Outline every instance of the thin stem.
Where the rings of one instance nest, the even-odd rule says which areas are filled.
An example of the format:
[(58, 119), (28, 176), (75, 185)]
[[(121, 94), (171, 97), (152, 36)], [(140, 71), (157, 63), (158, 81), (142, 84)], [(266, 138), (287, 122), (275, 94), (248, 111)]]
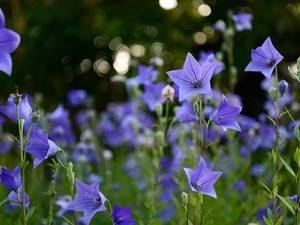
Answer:
[[(274, 102), (275, 106), (275, 130), (276, 134), (275, 151), (276, 156), (275, 158), (273, 176), (273, 190), (275, 190), (277, 186), (277, 174), (279, 169), (278, 167), (279, 149), (279, 144), (280, 140), (279, 133), (279, 121), (280, 117), (279, 113), (279, 109), (278, 102), (279, 104), (278, 97), (278, 79), (277, 66), (275, 69), (275, 74), (274, 85), (276, 89), (276, 98)], [(273, 194), (273, 209), (272, 209), (274, 220), (273, 224), (277, 223), (276, 222), (276, 210), (277, 198), (276, 194)]]
[(188, 200), (186, 210), (186, 225), (189, 225), (189, 211), (188, 213), (189, 207), (189, 198)]
[(202, 125), (202, 97), (200, 94), (199, 103), (199, 117), (198, 115), (200, 130), (201, 148), (201, 153), (202, 151), (201, 155), (204, 156), (205, 146), (203, 134)]
[(199, 194), (200, 200), (200, 209), (201, 207), (200, 212), (200, 223), (198, 224), (203, 225), (204, 220), (203, 209), (204, 208), (203, 205), (203, 196), (200, 192)]
[[(297, 182), (297, 204), (299, 207), (300, 201), (300, 167), (298, 167)], [(294, 225), (298, 225), (299, 224), (298, 221), (298, 208), (296, 209), (295, 210)]]

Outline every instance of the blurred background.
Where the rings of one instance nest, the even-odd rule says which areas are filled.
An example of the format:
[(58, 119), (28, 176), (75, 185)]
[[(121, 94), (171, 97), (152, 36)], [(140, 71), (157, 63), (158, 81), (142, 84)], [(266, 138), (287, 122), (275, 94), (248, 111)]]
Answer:
[[(160, 79), (167, 79), (165, 71), (181, 68), (187, 52), (191, 52), (197, 59), (200, 50), (216, 52), (220, 50), (223, 39), (222, 35), (214, 30), (213, 25), (218, 20), (228, 21), (228, 9), (234, 13), (245, 12), (253, 14), (252, 30), (236, 33), (234, 47), (234, 63), (238, 70), (238, 81), (234, 91), (242, 96), (244, 105), (244, 114), (257, 114), (253, 106), (264, 101), (263, 96), (258, 89), (263, 76), (258, 73), (244, 73), (244, 69), (250, 60), (251, 50), (261, 45), (266, 38), (270, 36), (275, 47), (285, 57), (284, 61), (280, 64), (283, 68), (280, 76), (284, 76), (287, 72), (286, 65), (297, 60), (300, 54), (300, 1), (265, 0), (267, 1), (249, 0), (232, 1), (224, 0), (120, 0), (10, 0), (0, 0), (0, 6), (4, 13), (6, 21), (6, 27), (15, 31), (21, 35), (21, 43), (17, 50), (12, 54), (13, 62), (13, 72), (11, 78), (0, 71), (0, 82), (2, 86), (0, 90), (1, 98), (5, 102), (9, 94), (14, 91), (14, 86), (18, 85), (21, 92), (32, 94), (39, 92), (44, 96), (44, 106), (46, 110), (54, 110), (59, 102), (66, 102), (66, 92), (72, 89), (85, 89), (95, 97), (97, 108), (103, 110), (109, 101), (123, 101), (126, 97), (124, 87), (119, 84), (111, 83), (110, 78), (118, 73), (130, 77), (136, 74), (136, 70), (132, 69), (131, 65), (143, 64), (148, 65), (150, 57), (161, 56), (165, 63), (160, 73)], [(225, 54), (224, 59), (225, 65), (227, 60)]]

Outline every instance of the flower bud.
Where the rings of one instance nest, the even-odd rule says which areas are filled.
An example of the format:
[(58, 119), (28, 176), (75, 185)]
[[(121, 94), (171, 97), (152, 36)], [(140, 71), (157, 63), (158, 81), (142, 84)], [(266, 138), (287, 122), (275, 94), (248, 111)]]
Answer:
[(164, 103), (167, 99), (171, 99), (170, 100), (172, 103), (174, 99), (175, 89), (168, 84), (168, 85), (165, 86), (162, 90), (163, 101)]
[(276, 102), (277, 98), (277, 91), (275, 87), (271, 87), (269, 90), (269, 93), (274, 102)]
[(164, 139), (165, 137), (164, 132), (160, 131), (159, 131), (155, 133), (155, 137), (156, 141), (159, 146), (163, 146), (164, 144)]
[(41, 113), (40, 110), (36, 110), (38, 111), (33, 111), (32, 113), (31, 122), (33, 123), (37, 122), (40, 118), (41, 117)]
[(162, 104), (161, 103), (157, 103), (155, 106), (155, 110), (158, 117), (161, 117), (163, 115), (163, 111)]
[(288, 87), (288, 83), (284, 80), (280, 80), (282, 81), (278, 82), (278, 91), (281, 96), (282, 97), (286, 91), (287, 87)]
[(195, 115), (198, 115), (199, 111), (199, 106), (197, 102), (194, 102), (193, 105)]
[(188, 204), (188, 197), (187, 193), (183, 192), (182, 192), (181, 196), (184, 207), (185, 206), (189, 205)]

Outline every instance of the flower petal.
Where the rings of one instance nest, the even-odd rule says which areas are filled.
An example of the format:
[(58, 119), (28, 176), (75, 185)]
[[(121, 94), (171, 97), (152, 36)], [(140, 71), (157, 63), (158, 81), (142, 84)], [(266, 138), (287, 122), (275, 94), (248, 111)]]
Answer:
[(14, 51), (18, 46), (20, 42), (20, 35), (15, 32), (11, 30), (7, 29), (3, 28), (5, 29), (0, 29), (0, 48), (2, 52), (10, 53)]
[(0, 7), (0, 29), (3, 29), (5, 25), (5, 18), (2, 10)]
[(12, 63), (11, 56), (6, 52), (0, 52), (0, 71), (2, 71), (8, 75), (10, 76), (12, 71)]

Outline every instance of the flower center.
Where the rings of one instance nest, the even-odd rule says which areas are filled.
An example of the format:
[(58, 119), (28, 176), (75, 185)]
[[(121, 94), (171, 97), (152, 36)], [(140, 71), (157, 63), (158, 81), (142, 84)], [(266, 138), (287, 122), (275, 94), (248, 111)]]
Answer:
[(117, 217), (115, 221), (117, 223), (123, 222), (122, 221), (122, 217)]
[(266, 63), (267, 65), (267, 67), (271, 67), (274, 66), (275, 62), (273, 59), (267, 59)]
[(98, 198), (93, 199), (93, 203), (95, 204), (93, 208), (93, 210), (98, 208), (98, 206), (99, 208), (102, 203), (101, 197), (100, 197)]
[(192, 185), (193, 186), (195, 190), (200, 191), (201, 188), (201, 184), (197, 182)]
[(197, 80), (195, 81), (193, 81), (192, 85), (194, 89), (200, 89), (202, 86), (201, 81)]

